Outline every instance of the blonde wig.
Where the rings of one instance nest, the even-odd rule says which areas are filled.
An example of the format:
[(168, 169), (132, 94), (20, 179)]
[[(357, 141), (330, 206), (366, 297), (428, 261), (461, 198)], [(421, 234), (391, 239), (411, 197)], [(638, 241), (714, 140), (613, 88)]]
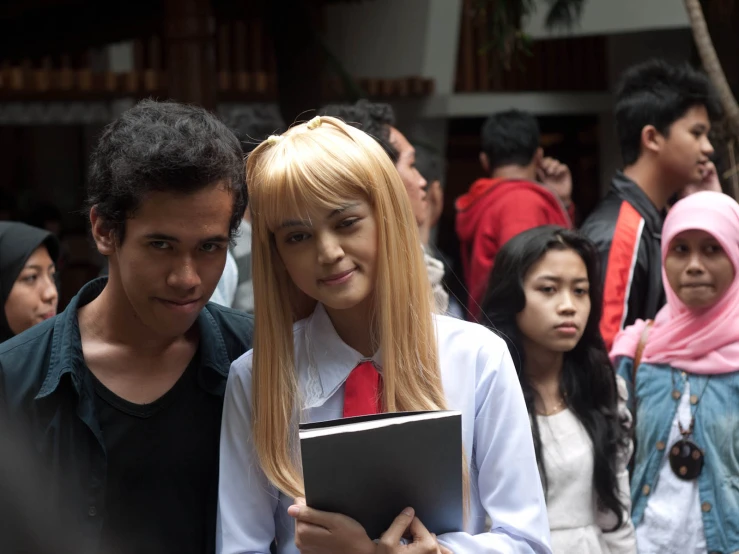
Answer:
[(249, 155), (246, 166), (249, 204), (252, 216), (255, 319), (252, 397), (253, 409), (253, 439), (261, 468), (273, 485), (291, 498), (304, 495), (298, 453), (296, 420), (301, 407), (294, 364), (293, 321), (309, 314), (315, 304), (294, 286), (277, 252), (273, 232), (286, 216), (298, 215), (307, 207), (334, 210), (354, 199), (364, 199), (371, 205), (378, 229), (377, 269), (372, 326), (376, 346), (382, 345), (383, 405), (388, 412), (446, 409), (437, 355), (437, 346), (432, 315), (432, 295), (425, 268), (418, 231), (405, 188), (396, 169), (382, 148), (367, 134), (332, 117), (317, 117), (307, 123), (295, 126), (282, 135), (269, 137)]

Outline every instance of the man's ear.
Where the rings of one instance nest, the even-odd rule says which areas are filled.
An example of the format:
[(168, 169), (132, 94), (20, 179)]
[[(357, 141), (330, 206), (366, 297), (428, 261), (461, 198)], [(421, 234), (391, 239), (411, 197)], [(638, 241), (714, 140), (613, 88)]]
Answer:
[(641, 148), (643, 151), (647, 151), (655, 153), (659, 153), (664, 143), (664, 136), (652, 125), (647, 125), (642, 129), (641, 136)]
[(479, 156), (479, 160), (483, 170), (486, 175), (490, 175), (491, 174), (490, 165), (490, 161), (488, 157), (484, 152), (480, 152)]
[(110, 256), (115, 252), (116, 242), (114, 233), (99, 214), (96, 206), (92, 206), (89, 216), (92, 230), (92, 235), (98, 250), (103, 256)]

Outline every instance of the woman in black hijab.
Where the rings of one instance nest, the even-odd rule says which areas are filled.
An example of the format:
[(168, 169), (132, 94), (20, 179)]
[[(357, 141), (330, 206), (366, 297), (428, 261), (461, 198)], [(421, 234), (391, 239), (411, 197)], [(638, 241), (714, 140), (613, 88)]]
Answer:
[(0, 298), (3, 308), (0, 312), (0, 343), (57, 314), (58, 295), (55, 277), (56, 269), (55, 265), (59, 254), (59, 243), (55, 236), (47, 231), (21, 223), (0, 221)]

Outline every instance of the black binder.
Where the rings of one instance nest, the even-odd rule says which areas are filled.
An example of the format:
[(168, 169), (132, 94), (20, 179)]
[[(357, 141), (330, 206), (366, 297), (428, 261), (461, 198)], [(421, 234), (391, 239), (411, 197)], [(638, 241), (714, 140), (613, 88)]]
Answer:
[(436, 535), (463, 530), (462, 463), (462, 436), (461, 413), (454, 411), (390, 413), (320, 422), (300, 425), (300, 443), (307, 505), (315, 509), (347, 515), (362, 524), (371, 539), (378, 539), (405, 507), (412, 507), (428, 530)]

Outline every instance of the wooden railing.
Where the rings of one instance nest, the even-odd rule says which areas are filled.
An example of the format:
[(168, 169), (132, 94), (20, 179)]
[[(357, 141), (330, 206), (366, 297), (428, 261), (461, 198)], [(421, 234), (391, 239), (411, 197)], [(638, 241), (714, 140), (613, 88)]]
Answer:
[[(125, 72), (99, 71), (94, 70), (95, 51), (86, 52), (76, 55), (49, 56), (40, 60), (27, 60), (16, 66), (0, 62), (0, 99), (58, 98), (63, 99), (105, 99), (119, 97), (167, 96), (167, 69), (163, 41), (159, 35), (133, 40), (133, 70)], [(277, 98), (277, 66), (272, 41), (260, 19), (223, 22), (217, 25), (215, 41), (215, 60), (219, 98), (229, 101), (269, 101)], [(383, 98), (425, 96), (434, 93), (434, 80), (415, 77), (396, 79), (358, 78), (355, 83), (371, 97)], [(338, 78), (325, 78), (323, 84), (325, 98), (329, 100), (345, 96), (344, 86)]]

